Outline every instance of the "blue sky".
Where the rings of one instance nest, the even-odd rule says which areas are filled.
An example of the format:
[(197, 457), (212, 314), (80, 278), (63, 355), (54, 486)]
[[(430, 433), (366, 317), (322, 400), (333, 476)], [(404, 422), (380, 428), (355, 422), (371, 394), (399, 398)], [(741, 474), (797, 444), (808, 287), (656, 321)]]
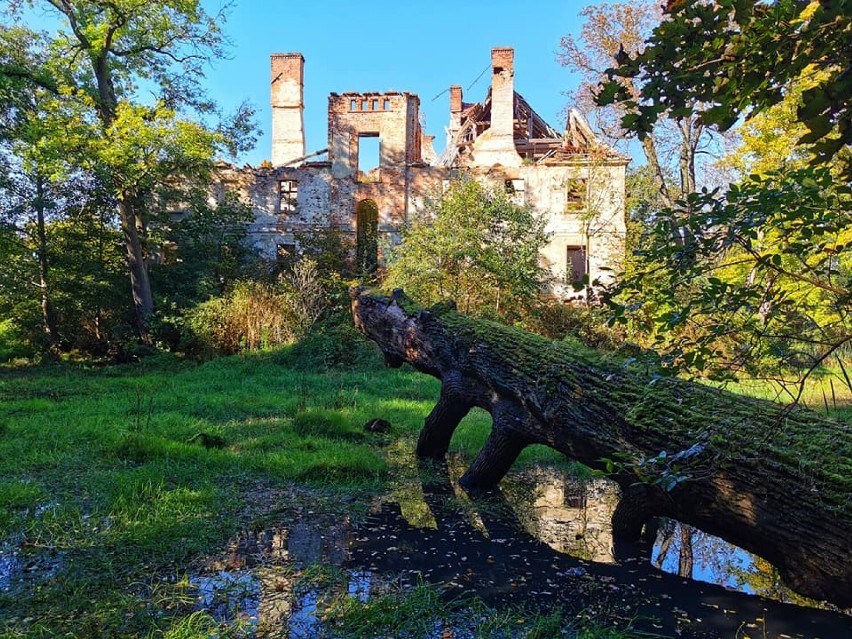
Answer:
[[(515, 87), (548, 122), (560, 130), (565, 125), (561, 114), (566, 102), (564, 92), (576, 85), (576, 79), (555, 60), (561, 35), (580, 30), (579, 10), (589, 2), (568, 0), (529, 2), (496, 0), (408, 2), (305, 0), (237, 0), (224, 29), (232, 42), (229, 59), (217, 61), (208, 71), (207, 83), (211, 96), (228, 110), (246, 100), (257, 108), (257, 119), (263, 133), (254, 151), (240, 159), (255, 165), (270, 156), (269, 55), (274, 52), (301, 52), (305, 58), (305, 123), (307, 152), (327, 147), (327, 97), (330, 92), (400, 90), (419, 94), (428, 132), (436, 137), (437, 151), (444, 147), (444, 131), (448, 118), (448, 93), (443, 93), (452, 83), (464, 86), (466, 102), (483, 100), (491, 77), (487, 71), (471, 89), (467, 89), (490, 64), (490, 50), (494, 45), (515, 47)], [(204, 3), (211, 9), (220, 6), (216, 0)]]

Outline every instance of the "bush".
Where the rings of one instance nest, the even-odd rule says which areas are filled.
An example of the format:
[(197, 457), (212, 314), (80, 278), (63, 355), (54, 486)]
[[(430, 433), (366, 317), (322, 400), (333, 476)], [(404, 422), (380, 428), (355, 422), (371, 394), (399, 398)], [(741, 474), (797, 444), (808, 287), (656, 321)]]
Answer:
[(302, 260), (286, 273), (274, 284), (250, 281), (237, 282), (223, 297), (214, 298), (195, 307), (185, 314), (182, 319), (186, 341), (186, 350), (195, 355), (206, 356), (264, 349), (279, 345), (290, 344), (307, 335), (327, 308), (326, 292), (317, 275), (315, 264), (309, 260)]
[(491, 190), (468, 176), (452, 181), (447, 191), (426, 202), (426, 213), (403, 230), (402, 243), (393, 249), (388, 260), (386, 288), (403, 288), (408, 295), (422, 304), (429, 305), (449, 299), (455, 300), (461, 312), (481, 318), (515, 320), (515, 312), (532, 304), (545, 288), (549, 274), (540, 264), (540, 252), (548, 240), (544, 222), (528, 208), (514, 204), (502, 190)]
[(555, 299), (543, 299), (533, 310), (526, 322), (524, 328), (551, 339), (563, 340), (567, 337), (575, 337), (587, 346), (612, 350), (619, 348), (625, 341), (624, 331), (608, 326), (609, 313), (608, 309), (600, 306), (591, 306), (559, 301)]
[(377, 346), (363, 337), (354, 326), (348, 310), (338, 311), (320, 323), (291, 349), (282, 355), (288, 365), (299, 368), (316, 370), (342, 368), (366, 367), (373, 368), (382, 364), (381, 354)]
[(5, 362), (13, 359), (30, 357), (35, 354), (34, 350), (26, 341), (22, 336), (12, 319), (0, 320), (0, 362)]

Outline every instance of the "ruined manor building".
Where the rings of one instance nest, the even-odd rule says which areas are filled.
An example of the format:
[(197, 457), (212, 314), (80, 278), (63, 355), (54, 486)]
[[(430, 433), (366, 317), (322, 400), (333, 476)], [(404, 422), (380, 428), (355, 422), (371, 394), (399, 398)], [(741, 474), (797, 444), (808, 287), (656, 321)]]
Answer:
[[(550, 241), (541, 258), (555, 276), (554, 295), (571, 295), (571, 283), (588, 273), (591, 281), (610, 279), (623, 254), (625, 231), (625, 173), (628, 159), (602, 144), (577, 112), (571, 111), (564, 134), (547, 124), (514, 88), (514, 49), (492, 49), (491, 87), (483, 102), (464, 102), (461, 86), (450, 86), (448, 138), (445, 151), (437, 157), (431, 137), (421, 127), (418, 95), (406, 92), (330, 93), (328, 104), (328, 148), (309, 153), (305, 146), (303, 89), (305, 60), (298, 52), (271, 55), (272, 161), (258, 168), (237, 169), (223, 166), (223, 183), (244, 193), (254, 205), (256, 217), (251, 229), (251, 240), (270, 257), (286, 255), (297, 249), (294, 234), (308, 232), (320, 225), (334, 225), (354, 238), (360, 255), (371, 261), (381, 261), (380, 248), (399, 239), (399, 227), (422, 212), (426, 198), (440, 194), (452, 178), (464, 172), (510, 194), (515, 202), (527, 205), (547, 220)], [(378, 166), (368, 168), (359, 154), (370, 146), (377, 150)]]

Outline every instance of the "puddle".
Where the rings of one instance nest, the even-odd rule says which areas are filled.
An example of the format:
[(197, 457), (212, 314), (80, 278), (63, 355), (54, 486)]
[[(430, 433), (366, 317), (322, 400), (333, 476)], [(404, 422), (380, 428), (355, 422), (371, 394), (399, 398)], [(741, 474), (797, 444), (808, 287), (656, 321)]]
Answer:
[[(54, 550), (41, 550), (37, 551), (25, 547), (23, 535), (14, 533), (10, 538), (0, 541), (0, 592), (7, 592), (15, 588), (25, 586), (30, 583), (50, 578), (56, 575), (62, 567), (62, 554)], [(56, 502), (49, 502), (36, 506), (32, 511), (34, 517), (39, 518), (56, 506)]]
[(20, 550), (18, 544), (3, 541), (0, 545), (0, 591), (9, 591), (15, 578), (22, 570), (22, 562), (20, 556)]
[[(663, 636), (696, 637), (849, 637), (852, 619), (837, 612), (795, 606), (783, 601), (804, 602), (781, 586), (772, 568), (759, 558), (677, 522), (661, 521), (654, 547), (614, 542), (609, 521), (620, 496), (616, 485), (597, 478), (582, 483), (560, 471), (539, 469), (513, 474), (492, 494), (471, 499), (453, 480), (464, 470), (454, 461), (448, 467), (424, 470), (422, 480), (399, 486), (392, 495), (376, 502), (371, 513), (356, 526), (345, 520), (331, 525), (303, 518), (270, 530), (241, 534), (190, 580), (197, 587), (198, 607), (245, 630), (246, 636), (279, 635), (293, 637), (322, 636), (322, 612), (335, 597), (352, 597), (363, 602), (398, 586), (407, 587), (423, 582), (439, 587), (449, 597), (474, 595), (490, 606), (518, 605), (547, 611), (559, 607), (567, 614)], [(474, 636), (475, 620), (459, 619), (451, 634), (455, 637)], [(439, 624), (423, 638), (447, 636)]]

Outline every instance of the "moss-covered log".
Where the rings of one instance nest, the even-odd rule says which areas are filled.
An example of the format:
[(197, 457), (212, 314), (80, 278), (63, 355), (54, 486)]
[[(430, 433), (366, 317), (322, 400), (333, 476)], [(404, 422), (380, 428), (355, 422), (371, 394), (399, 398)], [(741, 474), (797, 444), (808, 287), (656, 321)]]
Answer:
[(657, 515), (673, 518), (723, 538), (761, 556), (777, 567), (784, 581), (800, 594), (852, 607), (852, 430), (848, 425), (801, 408), (789, 408), (679, 379), (662, 377), (638, 365), (570, 343), (552, 341), (494, 323), (469, 319), (447, 304), (421, 310), (398, 291), (391, 298), (353, 293), (353, 312), (357, 328), (381, 347), (390, 366), (406, 363), (442, 380), (441, 396), (425, 424), (417, 445), (418, 456), (440, 458), (446, 453), (453, 431), (470, 409), (477, 406), (489, 411), (493, 419), (492, 434), (462, 480), (467, 488), (496, 486), (526, 444), (544, 444), (594, 468), (613, 471), (625, 495), (612, 520), (616, 534), (638, 537), (644, 522)]

